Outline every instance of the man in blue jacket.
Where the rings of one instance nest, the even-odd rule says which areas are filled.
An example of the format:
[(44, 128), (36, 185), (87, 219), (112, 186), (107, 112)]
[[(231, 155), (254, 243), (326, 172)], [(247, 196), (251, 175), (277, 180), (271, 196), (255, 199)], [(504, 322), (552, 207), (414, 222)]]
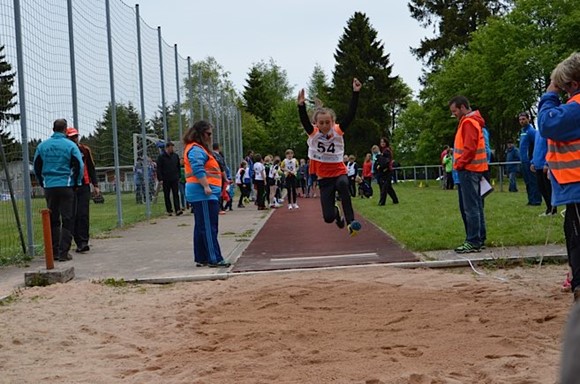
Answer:
[(509, 181), (509, 192), (518, 192), (517, 185), (517, 173), (519, 172), (520, 164), (521, 160), (518, 148), (514, 146), (513, 140), (507, 140), (506, 158), (506, 162), (511, 163), (516, 162), (519, 164), (506, 164), (506, 171), (508, 175)]
[(539, 192), (536, 178), (531, 169), (531, 161), (533, 154), (537, 132), (535, 128), (530, 123), (530, 115), (526, 112), (521, 112), (518, 117), (521, 128), (520, 133), (520, 144), (519, 149), (522, 166), (522, 174), (525, 183), (528, 200), (527, 205), (537, 206), (541, 206), (541, 196)]
[(74, 209), (75, 201), (75, 189), (82, 184), (82, 180), (84, 169), (82, 155), (77, 145), (66, 137), (67, 121), (64, 119), (56, 119), (53, 124), (53, 135), (48, 139), (40, 143), (36, 150), (34, 157), (34, 170), (37, 180), (44, 190), (45, 197), (50, 214), (52, 237), (52, 247), (55, 260), (62, 261), (72, 260), (72, 256), (69, 253), (73, 235), (75, 215)]

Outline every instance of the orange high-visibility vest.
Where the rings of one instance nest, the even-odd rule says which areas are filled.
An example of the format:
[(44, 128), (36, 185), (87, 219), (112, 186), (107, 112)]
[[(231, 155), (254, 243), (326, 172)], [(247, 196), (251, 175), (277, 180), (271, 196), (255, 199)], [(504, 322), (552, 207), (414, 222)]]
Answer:
[(482, 128), (477, 120), (464, 116), (460, 121), (458, 129), (455, 138), (453, 154), (454, 158), (454, 170), (457, 159), (464, 153), (463, 132), (466, 122), (471, 122), (478, 131), (478, 142), (475, 156), (470, 163), (465, 166), (465, 169), (474, 172), (484, 172), (488, 170), (488, 165), (485, 147), (485, 142)]
[(195, 146), (201, 148), (208, 156), (208, 161), (204, 165), (205, 170), (208, 184), (221, 188), (222, 182), (222, 175), (221, 170), (219, 164), (212, 154), (209, 152), (202, 146), (197, 143), (190, 143), (185, 146), (184, 152), (184, 167), (186, 182), (189, 183), (199, 183), (199, 181), (192, 171), (191, 165), (188, 156), (188, 152)]
[[(547, 139), (548, 149), (546, 156), (546, 160), (550, 169), (550, 171), (555, 178), (558, 184), (566, 184), (576, 182), (580, 182), (580, 139), (577, 139), (569, 141), (555, 141), (551, 139)], [(580, 104), (580, 94), (577, 94), (570, 98), (567, 103), (575, 102)]]

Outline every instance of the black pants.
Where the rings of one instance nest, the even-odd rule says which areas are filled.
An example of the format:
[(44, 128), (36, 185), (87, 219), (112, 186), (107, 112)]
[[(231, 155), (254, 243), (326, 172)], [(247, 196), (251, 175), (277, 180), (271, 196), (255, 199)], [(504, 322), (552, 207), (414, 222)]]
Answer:
[(350, 176), (348, 177), (349, 185), (349, 191), (351, 195), (351, 197), (355, 197), (356, 195), (356, 176)]
[(75, 195), (75, 216), (73, 236), (77, 248), (82, 248), (89, 244), (89, 213), (91, 193), (90, 192), (90, 185), (83, 185), (76, 190)]
[(548, 178), (546, 173), (541, 169), (535, 171), (535, 173), (539, 190), (546, 204), (547, 210), (546, 208), (546, 213), (551, 213), (552, 209), (551, 200), (552, 191), (551, 182)]
[(70, 249), (73, 235), (75, 217), (74, 213), (75, 205), (75, 193), (71, 187), (57, 187), (45, 189), (45, 198), (47, 203), (47, 207), (50, 211), (50, 215), (52, 238), (52, 246), (54, 259), (58, 258), (65, 257)]
[(295, 176), (290, 175), (286, 177), (286, 187), (288, 191), (288, 204), (295, 204), (297, 200), (297, 193), (296, 189), (297, 185), (297, 180)]
[(390, 196), (394, 204), (398, 204), (399, 202), (397, 195), (392, 186), (392, 175), (390, 171), (381, 174), (379, 178), (380, 194), (379, 205), (383, 205), (386, 203), (387, 193), (389, 197)]
[(336, 199), (336, 191), (339, 194), (346, 223), (349, 224), (354, 220), (354, 211), (353, 211), (349, 187), (348, 177), (345, 175), (341, 175), (342, 176), (328, 178), (318, 179), (318, 184), (320, 191), (320, 199), (322, 207), (323, 216), (325, 223), (331, 223), (335, 221), (336, 217), (336, 211), (335, 207)]
[(568, 259), (569, 264), (572, 271), (572, 276), (571, 287), (573, 291), (580, 285), (580, 204), (578, 203), (566, 204), (566, 208), (564, 224), (564, 229)]
[(264, 209), (265, 207), (265, 181), (263, 180), (255, 180), (254, 183), (255, 185), (257, 190), (256, 203), (259, 209)]
[(238, 184), (238, 185), (240, 192), (240, 196), (238, 204), (238, 207), (242, 207), (243, 205), (243, 201), (244, 197), (249, 197), (249, 195), (247, 185), (243, 184)]
[(163, 186), (164, 200), (167, 214), (173, 212), (171, 203), (170, 194), (171, 193), (173, 200), (173, 204), (176, 213), (180, 211), (179, 190), (179, 185), (178, 187), (179, 180), (172, 181), (163, 181)]

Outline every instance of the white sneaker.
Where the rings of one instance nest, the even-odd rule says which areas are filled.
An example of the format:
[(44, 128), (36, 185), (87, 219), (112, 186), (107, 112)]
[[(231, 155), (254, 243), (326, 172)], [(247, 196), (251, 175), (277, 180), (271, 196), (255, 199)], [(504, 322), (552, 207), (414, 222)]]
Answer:
[(288, 209), (291, 210), (293, 209), (293, 206), (290, 204), (288, 204)]
[(294, 203), (293, 206), (294, 209), (299, 209), (299, 208), (298, 204)]

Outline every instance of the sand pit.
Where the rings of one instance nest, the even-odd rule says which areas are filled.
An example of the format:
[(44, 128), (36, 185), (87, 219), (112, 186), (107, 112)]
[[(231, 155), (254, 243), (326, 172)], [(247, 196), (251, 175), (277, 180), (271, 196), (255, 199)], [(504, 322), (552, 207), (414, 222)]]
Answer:
[[(23, 290), (13, 302), (0, 306), (0, 383), (401, 383), (424, 384), (467, 383), (557, 383), (561, 337), (572, 296), (560, 292), (559, 287), (566, 269), (565, 265), (501, 270), (479, 278), (467, 270), (402, 270), (380, 267), (327, 271), (239, 276), (223, 281), (177, 284), (165, 286), (144, 285), (120, 287), (84, 282)], [(499, 281), (496, 276), (507, 277), (507, 282)]]

